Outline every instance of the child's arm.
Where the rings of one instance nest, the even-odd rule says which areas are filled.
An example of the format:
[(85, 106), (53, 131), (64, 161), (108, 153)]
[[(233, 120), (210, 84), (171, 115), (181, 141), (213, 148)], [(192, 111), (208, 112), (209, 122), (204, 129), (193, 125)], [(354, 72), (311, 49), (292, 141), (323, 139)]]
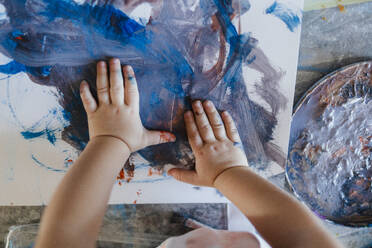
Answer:
[(113, 58), (110, 62), (110, 78), (108, 78), (106, 62), (97, 63), (97, 80), (98, 104), (93, 97), (86, 82), (81, 83), (81, 97), (88, 116), (88, 120), (90, 139), (89, 143), (73, 166), (63, 178), (43, 216), (35, 248), (94, 247), (110, 194), (118, 173), (131, 153), (147, 146), (176, 140), (172, 134), (164, 132), (146, 130), (143, 126), (139, 114), (139, 95), (136, 82), (132, 68), (128, 66), (123, 67), (124, 79), (123, 81), (122, 70), (119, 60)]
[(181, 169), (172, 169), (168, 173), (181, 181), (197, 185), (215, 187), (234, 203), (249, 219), (255, 226), (262, 236), (275, 248), (280, 247), (290, 248), (299, 247), (303, 248), (310, 247), (329, 248), (340, 247), (337, 241), (328, 234), (314, 215), (294, 198), (254, 173), (250, 170), (242, 147), (240, 138), (231, 116), (226, 112), (222, 112), (222, 121), (212, 102), (207, 101), (202, 104), (197, 100), (193, 105), (194, 116), (190, 111), (185, 114), (185, 122), (190, 144), (194, 152), (196, 160), (195, 172)]

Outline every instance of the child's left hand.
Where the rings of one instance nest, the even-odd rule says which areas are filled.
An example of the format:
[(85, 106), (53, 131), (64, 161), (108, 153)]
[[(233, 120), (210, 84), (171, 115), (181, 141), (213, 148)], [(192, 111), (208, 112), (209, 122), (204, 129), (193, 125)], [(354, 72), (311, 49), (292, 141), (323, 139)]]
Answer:
[(128, 147), (130, 152), (134, 152), (151, 145), (175, 141), (175, 136), (169, 132), (159, 131), (151, 131), (144, 128), (139, 115), (139, 94), (136, 79), (132, 68), (129, 66), (123, 66), (124, 78), (123, 78), (121, 65), (119, 59), (111, 59), (109, 63), (110, 72), (110, 76), (107, 75), (107, 64), (103, 61), (98, 62), (97, 67), (97, 87), (98, 103), (91, 94), (88, 83), (83, 81), (80, 88), (80, 92), (84, 107), (87, 113), (90, 139), (100, 136), (107, 136), (119, 139), (125, 143)]

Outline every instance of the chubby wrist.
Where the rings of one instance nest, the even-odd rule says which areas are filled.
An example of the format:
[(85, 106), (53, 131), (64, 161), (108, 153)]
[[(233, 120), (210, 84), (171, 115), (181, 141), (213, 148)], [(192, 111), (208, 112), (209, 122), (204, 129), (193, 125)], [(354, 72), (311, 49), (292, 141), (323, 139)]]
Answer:
[(213, 182), (213, 187), (219, 190), (229, 181), (233, 179), (237, 172), (238, 174), (242, 171), (250, 170), (248, 166), (242, 165), (237, 165), (239, 166), (235, 166), (229, 167), (221, 171), (215, 178)]

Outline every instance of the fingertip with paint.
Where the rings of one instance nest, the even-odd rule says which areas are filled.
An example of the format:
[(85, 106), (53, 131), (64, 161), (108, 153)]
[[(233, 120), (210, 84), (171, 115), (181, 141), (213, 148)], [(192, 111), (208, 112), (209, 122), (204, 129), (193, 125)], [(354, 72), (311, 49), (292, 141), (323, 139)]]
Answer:
[(99, 61), (98, 64), (98, 66), (102, 68), (106, 67), (106, 62), (104, 61)]
[(206, 100), (205, 102), (204, 100), (204, 105), (208, 107), (212, 107), (213, 105), (213, 104), (210, 100)]
[(87, 86), (88, 88), (88, 84), (86, 80), (82, 80), (82, 81), (80, 85), (80, 92), (82, 92)]
[(134, 76), (134, 71), (132, 67), (133, 66), (127, 65), (124, 66), (124, 70), (128, 75), (129, 76)]
[(124, 70), (130, 83), (132, 84), (136, 84), (137, 83), (136, 81), (135, 74), (133, 69), (130, 65), (126, 65), (124, 68)]
[(186, 119), (187, 118), (191, 118), (192, 114), (193, 113), (189, 110), (187, 111), (186, 111), (184, 115)]
[(111, 63), (116, 64), (120, 64), (120, 60), (117, 58), (112, 58), (111, 61)]

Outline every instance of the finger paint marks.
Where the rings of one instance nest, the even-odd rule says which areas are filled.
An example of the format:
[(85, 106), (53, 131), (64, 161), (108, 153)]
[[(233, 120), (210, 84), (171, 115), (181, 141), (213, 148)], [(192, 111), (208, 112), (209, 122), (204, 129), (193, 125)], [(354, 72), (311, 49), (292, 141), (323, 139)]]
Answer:
[(277, 17), (283, 21), (291, 32), (294, 32), (297, 27), (300, 26), (301, 22), (301, 15), (299, 11), (297, 12), (294, 11), (294, 8), (290, 8), (286, 5), (284, 3), (280, 3), (276, 1), (271, 5), (271, 6), (266, 9), (266, 14), (271, 14)]
[[(185, 133), (183, 118), (183, 112), (190, 107), (189, 99), (207, 98), (217, 103), (219, 108), (231, 111), (239, 129), (244, 131), (241, 136), (250, 165), (264, 168), (268, 161), (278, 161), (273, 154), (280, 154), (280, 148), (269, 149), (277, 123), (278, 112), (286, 106), (286, 98), (278, 88), (283, 75), (270, 61), (263, 51), (259, 48), (259, 42), (249, 33), (239, 33), (232, 20), (250, 10), (249, 0), (237, 5), (237, 1), (213, 0), (202, 1), (193, 10), (180, 8), (184, 1), (170, 0), (159, 6), (154, 2), (149, 5), (159, 7), (159, 12), (151, 18), (151, 22), (141, 24), (130, 18), (126, 13), (103, 1), (93, 1), (97, 4), (82, 3), (78, 4), (69, 0), (3, 0), (9, 21), (0, 26), (0, 51), (15, 61), (7, 65), (0, 66), (0, 71), (12, 75), (21, 72), (28, 73), (33, 82), (54, 87), (60, 92), (60, 101), (66, 111), (70, 116), (70, 125), (63, 130), (63, 139), (77, 149), (82, 151), (89, 139), (86, 115), (79, 96), (78, 82), (85, 78), (95, 95), (95, 61), (110, 57), (118, 57), (122, 63), (132, 65), (135, 71), (140, 95), (140, 113), (144, 126), (150, 129), (174, 131), (177, 136), (177, 142), (147, 148), (138, 152), (153, 165), (172, 164), (192, 168), (194, 161)], [(247, 92), (243, 75), (243, 67), (248, 67), (262, 74), (262, 80), (257, 83), (256, 93), (269, 105), (272, 111), (268, 110), (250, 99)], [(300, 23), (294, 16), (288, 18), (293, 32)], [(280, 11), (280, 6), (273, 8), (273, 14)], [(173, 141), (168, 137), (163, 137), (165, 141)]]
[(132, 85), (136, 85), (137, 84), (136, 79), (134, 76), (135, 75), (129, 75), (128, 78), (130, 84)]

